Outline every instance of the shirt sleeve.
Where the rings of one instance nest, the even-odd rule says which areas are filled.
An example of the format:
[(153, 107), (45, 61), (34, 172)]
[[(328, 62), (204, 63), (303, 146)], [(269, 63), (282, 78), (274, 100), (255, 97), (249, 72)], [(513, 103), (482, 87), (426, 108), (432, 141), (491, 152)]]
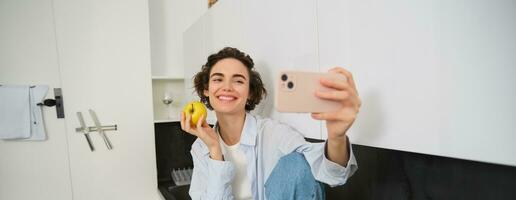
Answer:
[(283, 135), (281, 139), (283, 144), (280, 150), (285, 154), (295, 151), (302, 153), (310, 166), (315, 179), (319, 181), (327, 184), (333, 187), (345, 184), (349, 178), (353, 175), (358, 168), (357, 162), (352, 150), (351, 143), (348, 143), (349, 147), (349, 159), (346, 167), (340, 165), (328, 159), (325, 152), (326, 146), (326, 142), (318, 143), (310, 143), (306, 141), (301, 133), (290, 127), (284, 127), (280, 129), (284, 133), (278, 133)]
[(189, 193), (192, 200), (209, 200), (214, 199), (221, 200), (230, 200), (234, 199), (232, 192), (231, 182), (235, 174), (235, 172), (233, 164), (227, 161), (220, 161), (211, 159), (205, 149), (197, 141), (192, 147), (191, 153), (193, 160), (194, 168), (193, 170)]
[(358, 168), (357, 162), (352, 150), (351, 143), (349, 143), (349, 159), (347, 163), (346, 167), (340, 165), (328, 159), (325, 152), (327, 142), (323, 142), (325, 143), (309, 144), (309, 145), (313, 146), (307, 149), (311, 149), (303, 152), (307, 160), (312, 168), (312, 172), (317, 180), (325, 183), (333, 187), (345, 184), (350, 177), (355, 173)]

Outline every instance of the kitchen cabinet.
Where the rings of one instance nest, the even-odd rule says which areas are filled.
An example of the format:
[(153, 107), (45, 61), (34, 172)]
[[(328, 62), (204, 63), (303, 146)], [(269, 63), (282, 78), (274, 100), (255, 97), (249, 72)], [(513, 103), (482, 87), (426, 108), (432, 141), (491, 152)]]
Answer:
[(167, 122), (180, 121), (180, 114), (182, 107), (185, 103), (184, 93), (184, 79), (181, 77), (171, 77), (153, 76), (152, 79), (153, 103), (154, 121), (156, 123), (162, 123)]
[[(205, 2), (201, 1), (177, 0), (149, 0), (150, 37), (153, 102), (154, 122), (159, 123), (179, 121), (179, 113), (182, 107), (189, 99), (185, 97), (184, 86), (185, 88), (185, 80), (188, 81), (190, 77), (184, 77), (184, 71), (188, 69), (184, 66), (183, 55), (183, 32), (200, 16), (205, 13), (208, 8)], [(162, 102), (166, 91), (173, 101), (168, 106)]]
[[(3, 84), (43, 84), (62, 89), (65, 113), (65, 119), (56, 119), (55, 107), (43, 107), (43, 114), (48, 138), (44, 141), (0, 141), (0, 199), (61, 199), (65, 200), (118, 199), (160, 199), (156, 181), (156, 168), (152, 106), (151, 67), (149, 33), (149, 17), (147, 1), (120, 1), (49, 0), (45, 1), (1, 1), (0, 28), (0, 52), (0, 79)], [(88, 112), (90, 109), (94, 111), (103, 125), (117, 125), (117, 130), (105, 132), (113, 147), (110, 151), (97, 132), (89, 133), (96, 151), (91, 151), (82, 133), (76, 132), (76, 128), (81, 127), (76, 112), (82, 112), (87, 126), (95, 126)], [(46, 98), (53, 98), (51, 89)]]

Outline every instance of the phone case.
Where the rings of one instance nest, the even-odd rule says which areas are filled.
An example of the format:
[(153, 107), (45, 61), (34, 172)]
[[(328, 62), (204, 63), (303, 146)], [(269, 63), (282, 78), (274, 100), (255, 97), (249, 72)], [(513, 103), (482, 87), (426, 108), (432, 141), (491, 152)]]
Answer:
[(345, 76), (340, 74), (332, 73), (304, 72), (302, 71), (284, 71), (279, 73), (276, 83), (275, 94), (275, 98), (276, 110), (280, 112), (293, 112), (300, 113), (323, 112), (328, 112), (335, 111), (341, 108), (343, 106), (338, 102), (322, 99), (315, 96), (315, 91), (319, 90), (322, 91), (331, 91), (335, 89), (325, 87), (320, 84), (320, 79), (323, 77), (333, 80), (346, 80)]

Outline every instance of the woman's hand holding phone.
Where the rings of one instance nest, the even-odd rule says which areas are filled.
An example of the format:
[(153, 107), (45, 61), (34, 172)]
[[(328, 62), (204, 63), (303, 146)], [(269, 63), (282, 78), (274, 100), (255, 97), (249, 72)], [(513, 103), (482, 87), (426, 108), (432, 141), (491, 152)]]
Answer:
[(328, 132), (328, 139), (339, 138), (345, 137), (347, 131), (351, 126), (355, 120), (361, 106), (361, 101), (358, 94), (354, 80), (350, 72), (340, 67), (336, 67), (328, 71), (331, 73), (343, 74), (347, 80), (336, 80), (338, 79), (331, 80), (323, 78), (320, 79), (321, 86), (322, 85), (336, 90), (330, 91), (316, 91), (315, 94), (318, 98), (337, 102), (343, 106), (339, 110), (319, 113), (312, 113), (312, 118), (320, 120), (326, 120), (326, 124)]
[(312, 118), (320, 120), (325, 120), (328, 133), (327, 152), (328, 159), (341, 165), (346, 167), (349, 160), (349, 143), (346, 136), (348, 130), (354, 122), (361, 106), (361, 102), (351, 73), (348, 71), (340, 67), (336, 67), (328, 71), (331, 73), (337, 73), (346, 76), (346, 80), (332, 80), (321, 78), (320, 82), (323, 86), (334, 89), (333, 91), (316, 91), (315, 96), (322, 99), (334, 101), (342, 105), (342, 106), (339, 110), (317, 113), (312, 113)]
[(188, 113), (181, 112), (181, 118), (180, 123), (183, 130), (201, 139), (208, 148), (210, 152), (210, 157), (215, 160), (223, 160), (222, 153), (220, 146), (219, 140), (219, 136), (214, 129), (210, 127), (204, 119), (205, 118), (204, 114), (198, 121), (203, 123), (197, 123), (195, 127), (190, 125), (191, 117)]

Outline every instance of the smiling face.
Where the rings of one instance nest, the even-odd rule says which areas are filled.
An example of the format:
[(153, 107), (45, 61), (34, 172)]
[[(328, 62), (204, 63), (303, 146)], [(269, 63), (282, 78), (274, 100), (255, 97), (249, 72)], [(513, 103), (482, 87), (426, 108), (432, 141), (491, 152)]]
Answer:
[(249, 94), (249, 74), (246, 66), (238, 60), (233, 58), (225, 58), (216, 63), (211, 70), (209, 76), (208, 89), (203, 91), (205, 96), (209, 97), (209, 102), (215, 111), (215, 112), (220, 113), (234, 114), (242, 112), (245, 112), (245, 107)]

